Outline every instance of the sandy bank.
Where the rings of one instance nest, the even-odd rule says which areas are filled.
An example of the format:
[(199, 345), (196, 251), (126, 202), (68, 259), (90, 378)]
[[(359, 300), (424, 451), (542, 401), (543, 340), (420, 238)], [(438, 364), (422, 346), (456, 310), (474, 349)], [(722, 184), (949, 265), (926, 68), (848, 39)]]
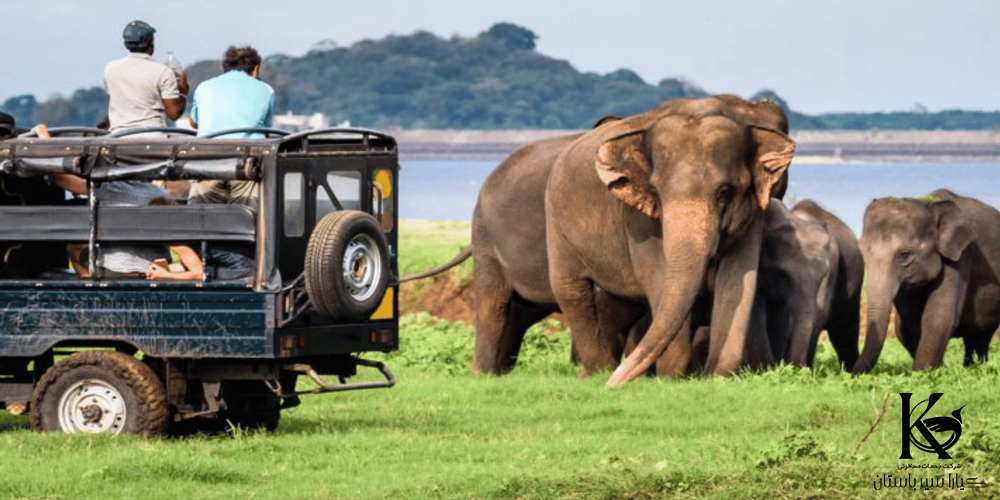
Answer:
[[(1000, 161), (1000, 131), (803, 131), (791, 134), (798, 144), (797, 155), (802, 161), (825, 162), (850, 161), (952, 161), (961, 160), (984, 161)], [(579, 132), (571, 130), (507, 130), (493, 131), (471, 130), (396, 130), (391, 132), (399, 140), (401, 156), (408, 158), (446, 159), (481, 158), (495, 159), (505, 157), (519, 147), (531, 141)]]

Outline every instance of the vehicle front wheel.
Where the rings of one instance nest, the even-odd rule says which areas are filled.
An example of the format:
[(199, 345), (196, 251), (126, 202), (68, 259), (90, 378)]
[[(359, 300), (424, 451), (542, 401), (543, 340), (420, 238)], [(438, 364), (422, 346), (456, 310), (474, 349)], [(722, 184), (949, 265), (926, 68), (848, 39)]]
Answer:
[(47, 370), (36, 385), (31, 403), (31, 424), (36, 430), (75, 433), (102, 433), (117, 434), (126, 433), (150, 435), (160, 434), (165, 430), (169, 421), (169, 410), (166, 393), (163, 384), (148, 366), (131, 356), (114, 351), (87, 351), (74, 354), (60, 361)]

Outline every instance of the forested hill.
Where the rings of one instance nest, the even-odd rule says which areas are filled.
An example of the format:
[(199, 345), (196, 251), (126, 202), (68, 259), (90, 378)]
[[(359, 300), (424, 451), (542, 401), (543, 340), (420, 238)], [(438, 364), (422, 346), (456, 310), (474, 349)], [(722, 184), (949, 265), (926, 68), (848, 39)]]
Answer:
[[(356, 126), (422, 128), (499, 129), (543, 128), (548, 129), (588, 128), (602, 116), (635, 114), (670, 98), (706, 95), (710, 92), (681, 79), (668, 78), (653, 84), (644, 81), (634, 72), (625, 68), (606, 74), (578, 71), (569, 62), (550, 57), (535, 51), (536, 35), (528, 29), (508, 23), (499, 23), (475, 37), (442, 38), (427, 32), (358, 42), (346, 48), (330, 42), (321, 43), (302, 57), (275, 55), (265, 60), (263, 79), (276, 88), (278, 113), (309, 114), (322, 111), (335, 123), (348, 120)], [(763, 90), (749, 99), (771, 98), (789, 110), (793, 129), (1000, 129), (1000, 113), (959, 111), (935, 113), (858, 113), (810, 116), (790, 111), (787, 104), (771, 91)], [(50, 125), (93, 125), (101, 119), (106, 108), (106, 94), (99, 86), (75, 91), (69, 98), (54, 97), (40, 103), (31, 95), (14, 96), (4, 101), (0, 108), (14, 115), (19, 123), (46, 123)], [(221, 71), (218, 61), (199, 61), (188, 68), (192, 87)], [(727, 91), (712, 88), (711, 93)]]

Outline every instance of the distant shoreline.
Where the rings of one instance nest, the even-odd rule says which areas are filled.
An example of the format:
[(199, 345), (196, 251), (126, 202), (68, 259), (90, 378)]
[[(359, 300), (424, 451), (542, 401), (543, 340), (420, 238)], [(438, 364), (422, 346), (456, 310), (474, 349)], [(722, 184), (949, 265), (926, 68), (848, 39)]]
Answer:
[[(1000, 131), (802, 131), (791, 134), (797, 143), (796, 160), (802, 163), (830, 163), (876, 161), (943, 162), (952, 161), (1000, 161)], [(399, 141), (400, 156), (405, 159), (502, 159), (523, 145), (536, 140), (580, 132), (572, 130), (397, 130), (389, 132)]]

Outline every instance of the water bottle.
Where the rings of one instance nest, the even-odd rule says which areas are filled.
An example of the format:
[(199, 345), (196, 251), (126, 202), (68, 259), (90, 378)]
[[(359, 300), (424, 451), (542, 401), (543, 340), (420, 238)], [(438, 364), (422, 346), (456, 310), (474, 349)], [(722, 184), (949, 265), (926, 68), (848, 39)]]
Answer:
[(180, 75), (183, 71), (183, 67), (179, 60), (171, 50), (167, 55), (165, 65), (175, 72), (175, 74)]

